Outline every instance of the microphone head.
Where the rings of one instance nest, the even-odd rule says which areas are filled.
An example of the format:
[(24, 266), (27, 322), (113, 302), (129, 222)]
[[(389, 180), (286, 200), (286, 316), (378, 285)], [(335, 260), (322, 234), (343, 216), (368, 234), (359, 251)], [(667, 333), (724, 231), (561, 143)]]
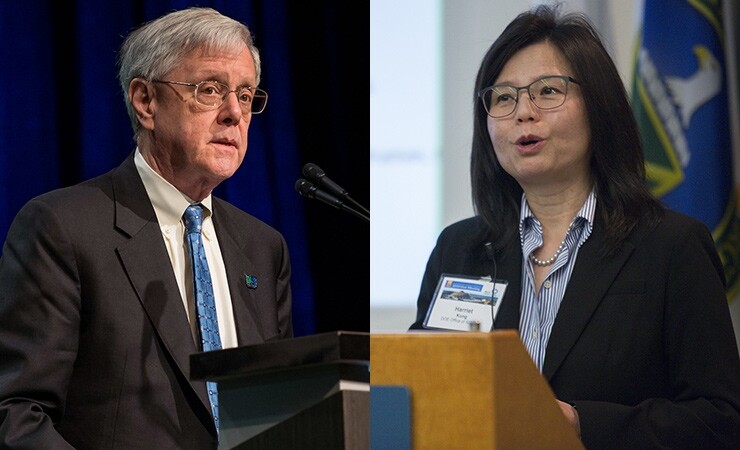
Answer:
[(294, 186), (296, 190), (300, 195), (312, 198), (315, 196), (316, 187), (308, 181), (304, 179), (298, 179)]
[(493, 246), (492, 242), (486, 242), (485, 244), (484, 242), (485, 251), (488, 258), (489, 259), (495, 262), (495, 250)]
[(312, 180), (315, 180), (326, 175), (320, 167), (312, 163), (308, 163), (303, 166), (302, 174)]

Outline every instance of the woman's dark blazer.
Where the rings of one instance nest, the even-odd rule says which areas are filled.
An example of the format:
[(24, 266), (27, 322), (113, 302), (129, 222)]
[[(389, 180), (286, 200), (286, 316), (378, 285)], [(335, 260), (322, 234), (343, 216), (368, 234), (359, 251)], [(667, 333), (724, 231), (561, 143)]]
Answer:
[[(613, 257), (605, 258), (601, 253), (604, 224), (597, 218), (592, 234), (581, 248), (548, 342), (543, 372), (557, 398), (578, 405), (583, 443), (593, 449), (682, 448), (740, 448), (740, 359), (725, 294), (723, 268), (710, 233), (702, 222), (675, 212), (667, 211), (657, 225), (640, 224), (629, 236)], [(483, 220), (475, 217), (451, 225), (442, 231), (428, 261), (418, 300), (417, 320), (410, 328), (420, 330), (440, 275), (444, 273), (481, 276), (492, 275), (509, 283), (494, 323), (496, 329), (518, 329), (522, 278), (522, 254), (518, 234), (491, 258), (486, 254)]]

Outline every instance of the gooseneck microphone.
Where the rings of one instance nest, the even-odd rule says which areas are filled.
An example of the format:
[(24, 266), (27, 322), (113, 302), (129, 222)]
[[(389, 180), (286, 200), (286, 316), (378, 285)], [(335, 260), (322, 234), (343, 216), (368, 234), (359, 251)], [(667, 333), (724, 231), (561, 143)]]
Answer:
[(310, 199), (316, 199), (336, 208), (343, 210), (357, 217), (369, 222), (369, 216), (352, 208), (344, 203), (344, 200), (319, 188), (309, 181), (302, 179), (298, 179), (295, 184), (295, 189), (300, 195)]
[[(493, 291), (492, 296), (495, 296), (496, 281), (497, 273), (497, 265), (495, 255), (495, 250), (492, 243), (491, 241), (484, 243), (485, 250), (487, 258), (492, 262), (492, 266), (493, 270), (492, 273)], [(491, 316), (492, 322), (490, 331), (494, 331), (494, 326), (495, 318), (493, 304), (491, 306)], [(500, 298), (499, 301), (503, 301)]]
[(316, 185), (342, 200), (350, 203), (356, 209), (369, 217), (370, 211), (365, 208), (349, 196), (348, 192), (326, 176), (325, 172), (317, 165), (312, 163), (307, 163), (304, 166), (302, 171), (303, 175)]

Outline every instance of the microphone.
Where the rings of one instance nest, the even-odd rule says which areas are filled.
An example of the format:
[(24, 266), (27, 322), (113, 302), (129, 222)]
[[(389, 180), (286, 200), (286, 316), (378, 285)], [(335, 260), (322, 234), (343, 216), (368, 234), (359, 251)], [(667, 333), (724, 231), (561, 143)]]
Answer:
[(304, 176), (305, 176), (314, 183), (335, 196), (347, 201), (360, 211), (369, 217), (370, 211), (365, 208), (349, 196), (348, 192), (326, 176), (325, 172), (318, 166), (312, 163), (308, 163), (304, 165), (302, 172)]
[[(493, 269), (492, 274), (493, 289), (494, 289), (493, 295), (495, 295), (496, 280), (497, 272), (497, 265), (495, 257), (495, 250), (493, 246), (493, 243), (489, 241), (484, 243), (485, 250), (487, 258), (492, 262)], [(494, 326), (495, 318), (493, 305), (491, 305), (491, 318), (492, 322), (490, 331), (494, 331)], [(503, 301), (500, 298), (499, 301)]]
[(343, 200), (327, 192), (320, 189), (312, 183), (304, 179), (298, 179), (295, 184), (296, 191), (302, 196), (312, 199), (316, 199), (334, 207), (348, 212), (357, 217), (369, 222), (369, 217), (362, 213), (344, 204)]
[(495, 276), (496, 268), (495, 263), (496, 265), (495, 258), (495, 250), (493, 247), (493, 243), (489, 241), (484, 243), (485, 251), (488, 259), (492, 261), (494, 265), (494, 278)]

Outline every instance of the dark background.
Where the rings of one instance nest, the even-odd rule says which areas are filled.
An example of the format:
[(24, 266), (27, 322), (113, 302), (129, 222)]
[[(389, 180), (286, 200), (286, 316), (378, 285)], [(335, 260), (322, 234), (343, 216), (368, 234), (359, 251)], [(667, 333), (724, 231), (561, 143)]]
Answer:
[(0, 122), (0, 239), (4, 240), (11, 221), (22, 205), (35, 195), (99, 175), (119, 165), (135, 148), (117, 77), (116, 54), (126, 34), (139, 25), (172, 10), (193, 6), (209, 6), (250, 26), (262, 58), (262, 87), (270, 94), (265, 112), (253, 118), (249, 131), (249, 144), (246, 159), (235, 175), (218, 187), (215, 193), (280, 230), (288, 241), (293, 267), (294, 324), (296, 336), (338, 330), (369, 331), (369, 224), (343, 211), (297, 194), (293, 186), (306, 162), (317, 164), (354, 199), (369, 209), (369, 130), (365, 94), (368, 81), (369, 13), (350, 2), (246, 1), (188, 1), (140, 0), (124, 2), (33, 0), (22, 2), (0, 2)]

